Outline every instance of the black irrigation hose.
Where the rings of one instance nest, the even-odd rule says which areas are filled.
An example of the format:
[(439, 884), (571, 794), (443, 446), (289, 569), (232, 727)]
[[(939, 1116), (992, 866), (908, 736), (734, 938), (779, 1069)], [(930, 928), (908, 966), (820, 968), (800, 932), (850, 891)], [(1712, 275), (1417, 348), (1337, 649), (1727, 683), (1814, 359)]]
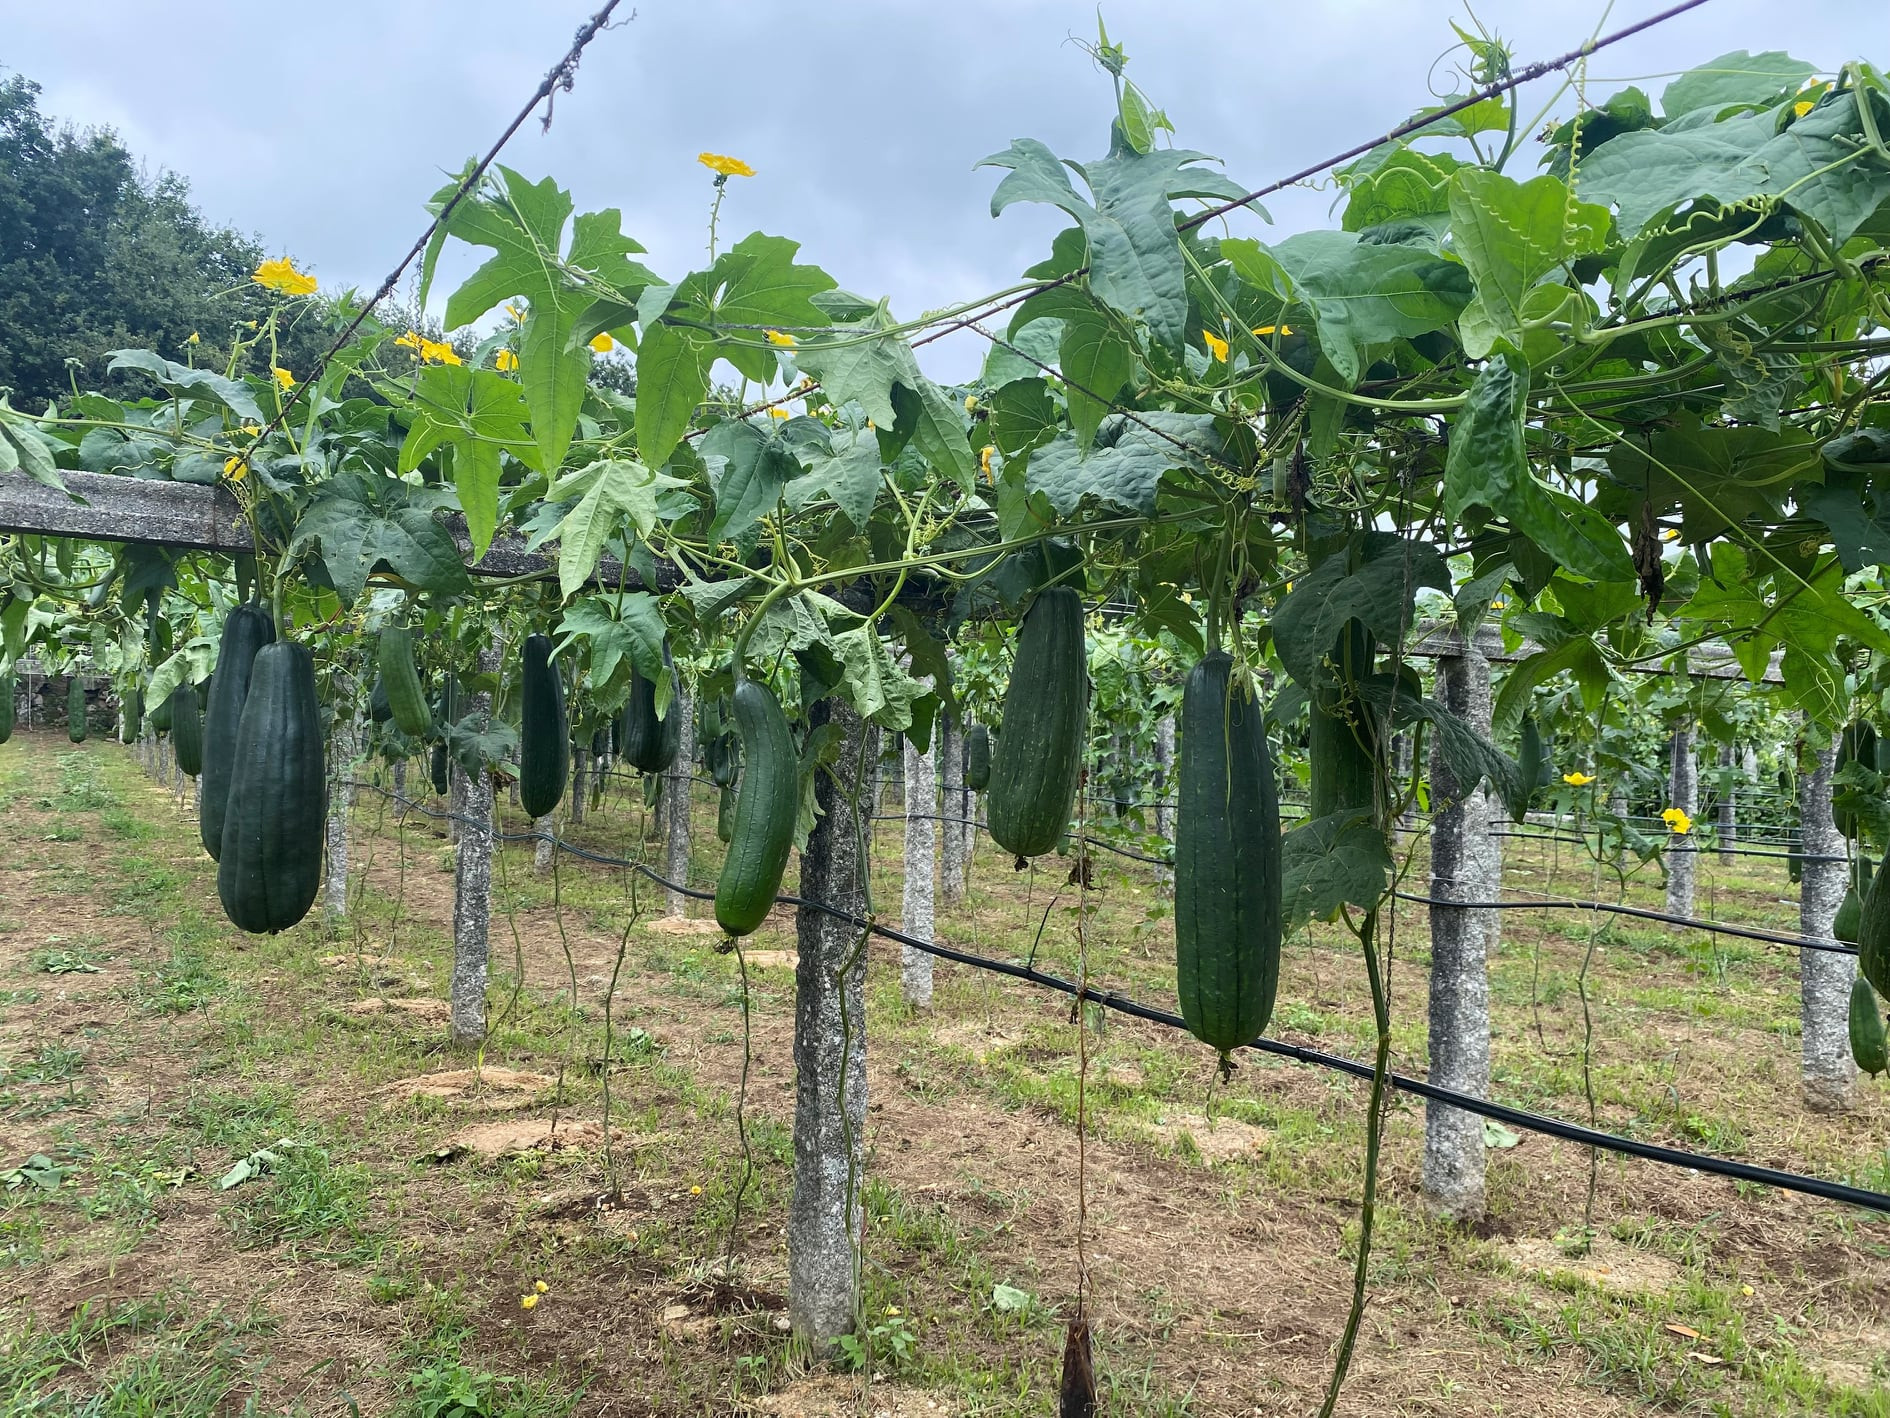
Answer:
[(1394, 895), (1399, 899), (1428, 905), (1466, 909), (1517, 910), (1543, 909), (1556, 910), (1581, 910), (1622, 915), (1695, 929), (1708, 933), (1728, 935), (1787, 946), (1856, 956), (1859, 952), (1855, 946), (1833, 941), (1822, 941), (1756, 929), (1678, 916), (1646, 908), (1569, 898), (1545, 898), (1537, 900), (1459, 901), (1398, 890)]
[[(1833, 1181), (1644, 1142), (1504, 1105), (1394, 1072), (1387, 1077), (1393, 1088), (1516, 1128), (1602, 1150), (1890, 1214), (1890, 1195)], [(1146, 1022), (1186, 1030), (1180, 1016), (1150, 1007), (1112, 991), (1089, 989), (1030, 966), (996, 960), (918, 938), (822, 902), (780, 893), (776, 903), (814, 910), (881, 937), (955, 963), (1021, 980)], [(644, 864), (572, 847), (553, 834), (531, 831), (522, 833), (493, 833), (501, 842), (550, 841), (559, 849), (597, 864), (634, 869), (653, 882), (696, 900), (713, 899), (713, 893), (673, 883)], [(1356, 1060), (1260, 1036), (1243, 1047), (1368, 1080), (1374, 1076), (1372, 1066)], [(438, 819), (455, 820), (476, 828), (481, 825), (461, 814), (434, 809), (373, 783), (356, 783)]]

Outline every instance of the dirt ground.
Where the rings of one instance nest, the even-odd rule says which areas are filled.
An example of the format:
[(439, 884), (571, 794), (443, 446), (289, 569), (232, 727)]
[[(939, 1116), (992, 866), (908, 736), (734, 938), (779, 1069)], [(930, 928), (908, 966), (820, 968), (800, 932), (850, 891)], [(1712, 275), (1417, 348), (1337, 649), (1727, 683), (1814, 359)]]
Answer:
[[(1350, 1298), (1359, 1214), (1363, 1088), (1299, 1065), (1255, 1057), (1222, 1086), (1209, 1052), (1162, 1029), (1114, 1017), (1092, 1034), (1079, 1148), (1077, 1043), (1068, 1003), (940, 964), (934, 1010), (916, 1017), (898, 1001), (898, 949), (875, 946), (869, 963), (866, 1305), (875, 1353), (858, 1375), (811, 1363), (785, 1336), (785, 1203), (791, 1167), (792, 918), (783, 912), (751, 940), (746, 1125), (755, 1174), (745, 1184), (735, 1105), (745, 1062), (738, 962), (704, 933), (629, 918), (627, 874), (562, 858), (555, 882), (532, 875), (529, 844), (504, 853), (493, 928), (492, 1037), (478, 1058), (448, 1046), (442, 1009), (452, 904), (451, 849), (438, 823), (361, 796), (352, 851), (360, 888), (349, 924), (258, 941), (223, 924), (190, 812), (119, 747), (20, 734), (0, 755), (0, 1180), (0, 1411), (79, 1412), (304, 1412), (312, 1414), (994, 1414), (1054, 1412), (1056, 1367), (1083, 1265), (1107, 1413), (1303, 1415), (1317, 1409)], [(1890, 1226), (1851, 1210), (1691, 1173), (1604, 1158), (1592, 1178), (1585, 1151), (1538, 1137), (1492, 1138), (1490, 1220), (1470, 1230), (1426, 1218), (1416, 1196), (1422, 1109), (1393, 1103), (1367, 1311), (1341, 1414), (1890, 1413)], [(1797, 1105), (1790, 958), (1636, 931), (1591, 938), (1521, 912), (1509, 915), (1495, 984), (1498, 1096), (1550, 1112), (1596, 1120), (1656, 1140), (1885, 1186), (1890, 1113), (1875, 1090), (1850, 1117), (1814, 1118)], [(1360, 1057), (1370, 1030), (1359, 969), (1334, 938), (1291, 948), (1274, 1033)], [(1167, 1005), (1157, 885), (1107, 871), (1088, 941), (1101, 982)], [(1047, 888), (991, 857), (940, 937), (995, 955), (1025, 955)], [(1398, 1066), (1422, 1073), (1422, 913), (1400, 919)], [(1788, 921), (1779, 883), (1727, 874), (1710, 885), (1720, 918)], [(642, 836), (630, 802), (611, 799), (572, 838), (615, 852)], [(1577, 1053), (1582, 988), (1602, 1021), (1585, 1082)], [(1562, 863), (1518, 855), (1513, 887), (1546, 890)], [(879, 837), (880, 899), (897, 901), (896, 828)], [(1062, 969), (1074, 947), (1064, 929), (1038, 959)]]

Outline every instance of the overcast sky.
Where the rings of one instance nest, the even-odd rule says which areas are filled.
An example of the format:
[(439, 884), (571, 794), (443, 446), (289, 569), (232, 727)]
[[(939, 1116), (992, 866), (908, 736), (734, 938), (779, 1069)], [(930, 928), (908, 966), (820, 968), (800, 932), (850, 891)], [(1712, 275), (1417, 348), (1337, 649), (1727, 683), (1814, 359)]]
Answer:
[[(1106, 149), (1109, 85), (1069, 36), (1094, 37), (1094, 6), (1027, 0), (835, 0), (791, 6), (716, 0), (637, 0), (634, 19), (595, 39), (548, 135), (528, 122), (501, 159), (533, 179), (554, 174), (584, 209), (617, 205), (656, 272), (671, 280), (704, 260), (710, 180), (695, 158), (703, 149), (742, 157), (759, 175), (732, 181), (722, 214), (723, 245), (755, 229), (790, 237), (843, 285), (910, 316), (1013, 283), (1065, 220), (1021, 205), (991, 220), (988, 195), (1003, 173), (973, 164), (1024, 135), (1078, 160)], [(0, 64), (42, 84), (44, 111), (79, 125), (109, 125), (146, 162), (184, 174), (204, 212), (294, 256), (330, 287), (375, 285), (425, 224), (424, 198), (501, 130), (598, 0), (327, 0), (321, 5), (262, 5), (253, 1), (0, 0)], [(1466, 12), (1448, 0), (1111, 1), (1104, 13), (1137, 81), (1177, 124), (1177, 143), (1224, 159), (1228, 173), (1249, 190), (1382, 132), (1439, 93), (1462, 90), (1449, 22)], [(1890, 63), (1890, 7), (1881, 0), (1718, 0), (1595, 57), (1588, 71), (1593, 100), (1635, 80), (1657, 97), (1665, 75), (1736, 49), (1783, 49), (1829, 70), (1854, 57)], [(1574, 49), (1604, 20), (1603, 4), (1481, 0), (1474, 12), (1511, 45), (1519, 65)], [(1235, 230), (1267, 239), (1325, 221), (1330, 194), (1296, 190), (1269, 201), (1275, 226), (1237, 217)], [(960, 334), (925, 352), (935, 375), (965, 377), (981, 356), (976, 335)], [(1662, 8), (1660, 0), (1621, 0), (1604, 21), (1614, 29)], [(1552, 79), (1524, 89), (1522, 114), (1533, 118), (1554, 93)], [(443, 280), (471, 269), (464, 247)]]

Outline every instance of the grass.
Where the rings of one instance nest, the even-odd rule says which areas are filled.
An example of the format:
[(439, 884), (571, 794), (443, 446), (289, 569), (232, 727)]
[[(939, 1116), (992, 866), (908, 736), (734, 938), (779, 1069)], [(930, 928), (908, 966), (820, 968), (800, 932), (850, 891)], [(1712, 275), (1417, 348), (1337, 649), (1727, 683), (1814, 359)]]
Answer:
[[(757, 1315), (718, 1311), (701, 1341), (666, 1339), (656, 1317), (673, 1297), (696, 1297), (725, 1245), (738, 1180), (729, 1063), (741, 1053), (737, 965), (698, 938), (636, 934), (607, 1059), (596, 984), (582, 973), (573, 1011), (555, 933), (541, 916), (521, 928), (539, 964), (510, 1014), (511, 911), (544, 910), (552, 888), (516, 849), (495, 873), (491, 1061), (562, 1075), (561, 1115), (596, 1117), (608, 1068), (624, 1143), (613, 1180), (594, 1151), (537, 1154), (492, 1165), (419, 1161), (467, 1115), (440, 1101), (387, 1107), (371, 1091), (388, 1081), (465, 1062), (440, 1050), (436, 1028), (346, 1013), (351, 995), (444, 992), (450, 945), (436, 910), (443, 846), (416, 817), (403, 832), (363, 794), (357, 862), (407, 863), (399, 893), (367, 890), (341, 937), (235, 938), (215, 915), (204, 872), (173, 851), (187, 831), (114, 749), (38, 757), (0, 785), (80, 836), (42, 848), (64, 890), (137, 923), (135, 947), (91, 935), (7, 949), (37, 972), (56, 957), (80, 968), (8, 990), (0, 1023), (17, 1027), (50, 990), (90, 989), (134, 1006), (128, 1026), (184, 1067), (145, 1110), (108, 1116), (71, 1107), (30, 1120), (67, 1129), (50, 1155), (70, 1185), (32, 1196), (0, 1192), (0, 1267), (19, 1277), (155, 1245), (193, 1213), (225, 1229), (252, 1281), (312, 1267), (396, 1337), (359, 1380), (378, 1385), (375, 1411), (454, 1418), (573, 1412), (584, 1393), (665, 1395), (663, 1414), (712, 1411), (796, 1381), (806, 1358)], [(1474, 1357), (1407, 1401), (1466, 1412), (1480, 1402), (1474, 1367), (1510, 1363), (1537, 1382), (1577, 1382), (1649, 1410), (1888, 1418), (1879, 1389), (1830, 1379), (1816, 1340), (1872, 1312), (1868, 1300), (1811, 1314), (1795, 1259), (1816, 1250), (1883, 1259), (1879, 1224), (1754, 1193), (1704, 1215), (1676, 1216), (1629, 1165), (1605, 1167), (1600, 1230), (1680, 1268), (1671, 1292), (1647, 1301), (1527, 1279), (1475, 1237), (1430, 1220), (1415, 1203), (1408, 1172), (1423, 1109), (1402, 1100), (1392, 1112), (1392, 1164), (1373, 1263), (1374, 1315), (1400, 1315)], [(1498, 1093), (1529, 1106), (1585, 1118), (1579, 971), (1592, 934), (1590, 1071), (1604, 1127), (1790, 1166), (1822, 1161), (1883, 1187), (1890, 1154), (1856, 1146), (1790, 1107), (1790, 956), (1643, 927), (1513, 914), (1492, 967)], [(865, 1300), (874, 1369), (973, 1412), (1052, 1412), (1069, 1262), (1069, 1176), (1016, 1175), (1002, 1146), (922, 1185), (896, 1185), (876, 1154), (866, 1172)], [(1085, 1098), (1098, 1132), (1144, 1176), (1187, 1181), (1204, 1267), (1220, 1246), (1267, 1247), (1245, 1224), (1322, 1229), (1336, 1262), (1348, 1257), (1362, 1132), (1356, 1085), (1272, 1059), (1250, 1058), (1224, 1087), (1189, 1041), (1110, 1018), (1098, 1038)], [(876, 964), (867, 1001), (879, 1106), (979, 1109), (1061, 1138), (1075, 1116), (1077, 1068), (1065, 1005), (944, 970), (933, 1015), (914, 1018)], [(196, 1299), (86, 1339), (24, 1322), (7, 1325), (6, 1380), (58, 1358), (55, 1413), (206, 1411), (249, 1392), (230, 1381), (291, 1336), (268, 1293), (250, 1309)], [(1111, 1413), (1151, 1416), (1226, 1412), (1212, 1368), (1234, 1366), (1242, 1395), (1284, 1403), (1302, 1390), (1275, 1366), (1254, 1377), (1250, 1320), (1203, 1318), (1184, 1279), (1155, 1268), (1104, 1293), (1127, 1320), (1098, 1329), (1099, 1360)], [(757, 1288), (769, 1289), (794, 1164), (781, 1027), (794, 1008), (788, 974), (751, 970), (758, 1053), (747, 1123), (756, 1172), (743, 1200), (743, 1243)], [(1149, 879), (1101, 861), (1086, 932), (1094, 977), (1152, 1004), (1172, 1003), (1167, 911)], [(1054, 864), (1019, 877), (983, 862), (963, 911), (942, 915), (948, 939), (1071, 974), (1076, 964), (1064, 899), (1040, 942), (1036, 924), (1062, 876)], [(1274, 1032), (1358, 1056), (1370, 1043), (1354, 952), (1323, 929), (1291, 942)], [(1582, 1159), (1533, 1142), (1492, 1162), (1493, 1227), (1501, 1232), (1581, 1234)], [(21, 1108), (124, 1066), (63, 1037), (8, 1054)], [(556, 885), (568, 932), (615, 937), (626, 921), (625, 876), (564, 860)], [(1209, 1173), (1189, 1142), (1155, 1143), (1148, 1126), (1204, 1113), (1266, 1130), (1262, 1152)], [(1423, 1070), (1423, 918), (1399, 922), (1397, 1064)], [(1701, 864), (1722, 919), (1764, 919), (1769, 876)], [(1517, 849), (1516, 882), (1527, 889), (1590, 895), (1589, 867)], [(576, 839), (618, 853), (639, 837), (635, 807), (613, 800)], [(634, 1214), (632, 1231), (568, 1221), (616, 1181)], [(592, 1352), (587, 1327), (622, 1309), (624, 1369)], [(894, 832), (880, 832), (874, 899), (899, 900)], [(398, 978), (320, 962), (329, 953), (396, 957)], [(261, 1149), (276, 1161), (226, 1192), (215, 1181)], [(719, 853), (705, 815), (693, 876), (712, 880)], [(541, 1275), (552, 1293), (529, 1323), (517, 1299)], [(1752, 1252), (1749, 1225), (1802, 1239)], [(329, 1410), (342, 1406), (340, 1374), (320, 1379)], [(1631, 880), (1629, 900), (1657, 899), (1657, 882)], [(292, 1411), (300, 1396), (274, 1390), (271, 1411)], [(770, 926), (755, 949), (793, 945)], [(1666, 1323), (1699, 1331), (1681, 1345)], [(92, 806), (64, 803), (69, 782)]]
[(46, 1418), (150, 1418), (154, 1415), (214, 1413), (251, 1377), (250, 1342), (268, 1333), (268, 1322), (252, 1317), (234, 1318), (219, 1310), (193, 1318), (187, 1295), (168, 1295), (113, 1305), (82, 1303), (64, 1328), (43, 1327), (29, 1317), (12, 1330), (0, 1352), (0, 1412)]

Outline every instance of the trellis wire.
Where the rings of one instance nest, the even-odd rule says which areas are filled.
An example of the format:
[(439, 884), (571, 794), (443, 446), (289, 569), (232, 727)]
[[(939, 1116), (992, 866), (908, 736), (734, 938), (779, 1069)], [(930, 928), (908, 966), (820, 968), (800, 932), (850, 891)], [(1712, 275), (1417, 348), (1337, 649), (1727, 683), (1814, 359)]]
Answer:
[[(1514, 1128), (1644, 1160), (1838, 1202), (1890, 1216), (1890, 1195), (1838, 1182), (1641, 1141), (1483, 1099), (1394, 1072), (1387, 1079), (1395, 1090), (1461, 1109)], [(1179, 1015), (1151, 1007), (1114, 991), (1089, 989), (1034, 967), (998, 960), (920, 938), (816, 900), (778, 892), (776, 904), (814, 910), (888, 940), (968, 967), (1015, 978), (1147, 1022), (1185, 1031), (1186, 1023)], [(551, 841), (556, 849), (595, 864), (632, 869), (657, 884), (694, 900), (713, 900), (714, 893), (673, 882), (644, 864), (575, 846), (557, 835), (533, 831), (492, 833), (501, 842)], [(1373, 1076), (1372, 1066), (1352, 1059), (1262, 1036), (1242, 1047), (1368, 1080)], [(463, 815), (427, 806), (373, 782), (357, 782), (353, 785), (393, 798), (437, 820), (472, 822)]]

